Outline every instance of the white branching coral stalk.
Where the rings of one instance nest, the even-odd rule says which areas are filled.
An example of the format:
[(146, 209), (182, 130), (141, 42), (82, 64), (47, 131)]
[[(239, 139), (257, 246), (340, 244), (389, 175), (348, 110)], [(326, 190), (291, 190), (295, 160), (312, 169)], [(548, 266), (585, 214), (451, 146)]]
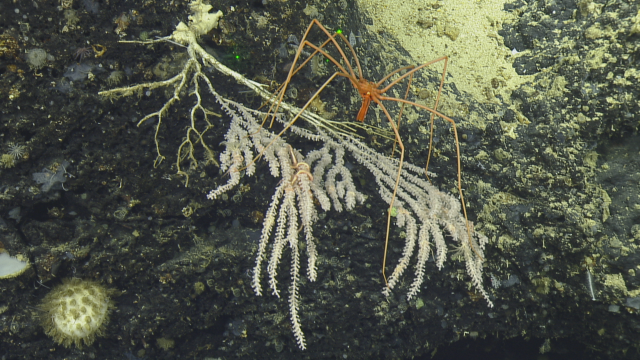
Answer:
[[(424, 169), (405, 162), (403, 166), (394, 204), (398, 226), (405, 226), (407, 235), (402, 257), (388, 280), (388, 286), (384, 288), (383, 293), (389, 295), (408, 265), (417, 241), (418, 245), (418, 260), (415, 272), (415, 277), (408, 294), (409, 299), (417, 295), (424, 278), (424, 267), (431, 251), (431, 238), (436, 248), (435, 255), (437, 267), (442, 270), (447, 252), (447, 247), (443, 233), (448, 234), (453, 240), (457, 249), (463, 254), (468, 274), (476, 288), (485, 298), (490, 306), (494, 306), (482, 284), (482, 260), (484, 248), (488, 240), (484, 235), (473, 231), (470, 239), (465, 218), (462, 214), (460, 202), (453, 196), (440, 191), (423, 177)], [(376, 152), (357, 140), (340, 135), (335, 137), (339, 143), (343, 147), (373, 174), (377, 182), (380, 196), (386, 203), (390, 203), (397, 173), (398, 161)], [(472, 243), (478, 254), (470, 248)]]
[[(344, 149), (338, 143), (327, 140), (322, 148), (309, 152), (305, 158), (279, 136), (261, 127), (255, 115), (260, 114), (237, 103), (224, 99), (218, 99), (221, 106), (231, 118), (229, 129), (225, 137), (225, 149), (220, 156), (221, 169), (228, 172), (230, 176), (228, 182), (209, 192), (208, 198), (214, 200), (238, 184), (242, 168), (246, 168), (245, 175), (251, 175), (256, 171), (251, 160), (262, 151), (262, 157), (268, 164), (272, 175), (281, 179), (272, 197), (272, 201), (265, 215), (253, 273), (252, 286), (257, 295), (262, 295), (262, 287), (261, 283), (263, 262), (267, 261), (267, 269), (269, 286), (273, 294), (280, 297), (276, 276), (284, 249), (288, 245), (291, 251), (291, 283), (289, 287), (289, 299), (292, 328), (299, 346), (305, 349), (305, 341), (299, 318), (299, 298), (298, 300), (300, 258), (298, 242), (299, 227), (301, 224), (304, 235), (307, 259), (307, 277), (311, 282), (317, 279), (316, 261), (317, 255), (313, 229), (318, 217), (314, 199), (318, 201), (323, 211), (330, 211), (332, 204), (337, 211), (352, 210), (358, 203), (362, 204), (366, 197), (356, 190), (350, 173), (344, 165)], [(320, 136), (294, 126), (291, 130), (308, 139), (322, 141)], [(268, 255), (269, 244), (272, 249)]]
[[(221, 64), (198, 44), (198, 37), (215, 27), (222, 13), (209, 14), (211, 7), (197, 0), (189, 4), (192, 11), (188, 24), (180, 23), (171, 36), (145, 43), (170, 42), (187, 47), (188, 58), (181, 72), (173, 78), (163, 81), (141, 84), (99, 92), (104, 96), (112, 99), (164, 87), (173, 88), (173, 95), (162, 108), (145, 116), (138, 125), (157, 116), (155, 139), (159, 162), (164, 158), (160, 153), (158, 134), (160, 123), (171, 106), (181, 100), (178, 95), (191, 86), (190, 96), (195, 96), (195, 103), (190, 111), (191, 122), (185, 139), (178, 150), (176, 165), (179, 173), (186, 175), (180, 168), (180, 161), (187, 156), (197, 165), (193, 149), (195, 144), (202, 144), (208, 158), (214, 154), (205, 143), (203, 135), (211, 126), (207, 117), (211, 115), (220, 116), (202, 107), (202, 97), (210, 93), (230, 120), (220, 156), (220, 169), (228, 174), (227, 182), (210, 191), (206, 197), (213, 200), (228, 192), (240, 183), (243, 177), (256, 175), (255, 159), (258, 155), (267, 162), (272, 175), (280, 180), (275, 189), (264, 219), (253, 271), (252, 286), (257, 295), (262, 295), (263, 266), (265, 262), (269, 288), (273, 294), (280, 297), (277, 279), (279, 265), (286, 247), (291, 250), (291, 278), (289, 288), (289, 309), (293, 332), (299, 347), (305, 350), (306, 344), (300, 318), (300, 303), (299, 294), (301, 258), (299, 248), (303, 240), (307, 259), (307, 279), (316, 281), (318, 255), (313, 230), (318, 217), (315, 200), (323, 211), (335, 211), (351, 210), (367, 198), (356, 189), (351, 172), (345, 165), (345, 156), (350, 157), (369, 170), (377, 182), (380, 197), (387, 205), (391, 203), (399, 162), (375, 151), (362, 142), (343, 133), (350, 124), (329, 121), (305, 110), (299, 117), (309, 125), (307, 129), (292, 125), (288, 131), (317, 144), (317, 149), (309, 152), (304, 156), (287, 142), (287, 136), (261, 127), (261, 120), (266, 114), (227, 99), (218, 94), (208, 76), (201, 69), (211, 66), (224, 75), (231, 77), (270, 103), (275, 98), (258, 84)], [(396, 287), (416, 252), (415, 276), (408, 290), (408, 299), (417, 296), (424, 280), (426, 264), (430, 254), (435, 257), (437, 267), (441, 270), (447, 257), (447, 243), (445, 236), (451, 238), (457, 255), (465, 261), (466, 269), (476, 290), (493, 306), (482, 284), (482, 260), (487, 238), (468, 227), (458, 199), (437, 189), (425, 179), (423, 168), (404, 162), (394, 204), (396, 226), (405, 228), (406, 235), (403, 253), (382, 292), (387, 295)], [(301, 109), (282, 101), (275, 120), (283, 126), (288, 125), (286, 114), (299, 114)], [(196, 127), (196, 113), (202, 113), (208, 126), (203, 130)], [(304, 239), (299, 240), (301, 226)]]

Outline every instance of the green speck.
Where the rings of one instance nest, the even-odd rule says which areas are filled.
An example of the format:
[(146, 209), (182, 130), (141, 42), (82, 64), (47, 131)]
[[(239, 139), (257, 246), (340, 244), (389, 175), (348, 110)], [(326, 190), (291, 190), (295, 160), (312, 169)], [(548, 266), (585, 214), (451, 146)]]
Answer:
[(196, 282), (194, 285), (194, 289), (197, 295), (199, 295), (203, 293), (205, 289), (205, 285), (201, 282)]
[(398, 211), (396, 207), (393, 207), (390, 209), (391, 213), (391, 217), (396, 217), (398, 213)]

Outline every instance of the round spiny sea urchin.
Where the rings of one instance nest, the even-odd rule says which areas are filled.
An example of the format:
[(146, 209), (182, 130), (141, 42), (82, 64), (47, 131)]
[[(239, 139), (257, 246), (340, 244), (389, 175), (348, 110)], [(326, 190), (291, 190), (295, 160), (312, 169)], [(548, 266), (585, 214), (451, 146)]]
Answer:
[(47, 335), (51, 337), (58, 343), (68, 347), (74, 344), (80, 349), (84, 344), (88, 346), (94, 342), (96, 336), (102, 336), (109, 319), (109, 312), (114, 306), (110, 296), (117, 294), (116, 290), (106, 288), (99, 283), (94, 281), (73, 278), (64, 279), (62, 283), (51, 290), (45, 297), (40, 306), (42, 313), (42, 324)]

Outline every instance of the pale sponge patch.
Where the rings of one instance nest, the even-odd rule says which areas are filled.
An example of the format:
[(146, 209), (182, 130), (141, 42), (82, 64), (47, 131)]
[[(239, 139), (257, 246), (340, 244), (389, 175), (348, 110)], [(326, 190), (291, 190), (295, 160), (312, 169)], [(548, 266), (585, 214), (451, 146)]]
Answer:
[(10, 256), (7, 252), (2, 252), (0, 255), (0, 279), (9, 278), (17, 276), (21, 274), (28, 268), (29, 264), (27, 260), (20, 259)]
[(220, 17), (222, 17), (222, 12), (218, 11), (215, 13), (208, 13), (212, 8), (212, 6), (208, 4), (203, 4), (201, 0), (196, 0), (189, 4), (192, 14), (188, 17), (191, 27), (197, 35), (203, 35), (207, 33), (218, 26), (218, 22)]
[(218, 26), (218, 21), (224, 15), (220, 10), (215, 13), (208, 13), (212, 8), (212, 6), (208, 4), (203, 4), (201, 0), (194, 0), (189, 5), (192, 15), (189, 15), (189, 26), (181, 22), (177, 25), (175, 30), (170, 37), (173, 40), (186, 45), (195, 40), (195, 37), (198, 37), (207, 33)]

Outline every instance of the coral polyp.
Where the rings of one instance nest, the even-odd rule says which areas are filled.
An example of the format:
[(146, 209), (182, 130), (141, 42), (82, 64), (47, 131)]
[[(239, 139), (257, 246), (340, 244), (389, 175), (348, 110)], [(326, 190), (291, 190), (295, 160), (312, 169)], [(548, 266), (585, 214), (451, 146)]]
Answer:
[(92, 49), (93, 48), (87, 47), (81, 47), (77, 49), (74, 55), (74, 57), (77, 61), (82, 62), (82, 60), (90, 56)]

